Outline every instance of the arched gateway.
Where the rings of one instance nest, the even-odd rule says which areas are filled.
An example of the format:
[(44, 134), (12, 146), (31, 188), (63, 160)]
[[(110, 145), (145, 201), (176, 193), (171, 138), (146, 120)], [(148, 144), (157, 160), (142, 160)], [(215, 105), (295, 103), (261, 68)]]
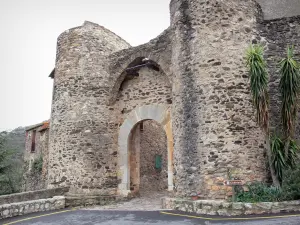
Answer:
[(170, 108), (163, 105), (145, 105), (137, 108), (131, 112), (124, 122), (120, 128), (118, 141), (119, 149), (119, 178), (121, 182), (118, 187), (118, 191), (120, 195), (128, 195), (130, 192), (130, 172), (129, 153), (130, 149), (129, 142), (129, 137), (131, 132), (135, 125), (142, 121), (147, 120), (153, 120), (161, 124), (165, 131), (167, 136), (168, 162), (168, 190), (171, 191), (173, 190), (173, 141), (171, 121), (171, 115)]

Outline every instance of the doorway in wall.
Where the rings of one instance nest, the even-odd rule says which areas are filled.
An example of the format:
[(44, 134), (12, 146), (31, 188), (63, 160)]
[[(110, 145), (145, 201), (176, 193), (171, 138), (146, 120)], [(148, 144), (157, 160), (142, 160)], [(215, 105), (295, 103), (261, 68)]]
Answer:
[(127, 196), (130, 194), (137, 194), (149, 191), (157, 192), (161, 190), (167, 190), (172, 193), (174, 187), (173, 154), (173, 142), (172, 127), (171, 112), (169, 107), (164, 105), (144, 105), (136, 108), (129, 114), (120, 127), (118, 141), (119, 152), (118, 163), (119, 167), (118, 176), (120, 182), (118, 185), (118, 194), (122, 196)]
[(167, 136), (165, 131), (161, 125), (153, 120), (143, 120), (135, 125), (130, 133), (128, 141), (129, 162), (130, 174), (130, 192), (137, 195), (146, 195), (159, 192), (167, 191), (168, 187), (168, 155)]

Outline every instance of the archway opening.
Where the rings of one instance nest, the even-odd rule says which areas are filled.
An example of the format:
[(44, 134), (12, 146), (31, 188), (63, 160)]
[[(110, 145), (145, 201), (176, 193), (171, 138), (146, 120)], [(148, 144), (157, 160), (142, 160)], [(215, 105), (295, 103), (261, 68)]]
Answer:
[(155, 193), (163, 193), (168, 190), (168, 156), (167, 135), (161, 124), (160, 124), (153, 120), (143, 120), (136, 124), (130, 133), (128, 141), (129, 164), (130, 172), (130, 189), (131, 193), (141, 195), (147, 195)]
[[(113, 81), (114, 83), (110, 92), (110, 97), (108, 103), (109, 105), (113, 105), (117, 102), (123, 101), (130, 100), (130, 97), (135, 96), (135, 100), (138, 99), (142, 100), (147, 97), (151, 97), (155, 94), (157, 98), (159, 95), (163, 95), (158, 98), (161, 104), (172, 104), (172, 86), (168, 76), (157, 61), (150, 59), (146, 57), (136, 57), (131, 63), (127, 64), (120, 74), (117, 79)], [(139, 84), (140, 85), (134, 88), (135, 84)], [(151, 103), (156, 103), (153, 99)]]

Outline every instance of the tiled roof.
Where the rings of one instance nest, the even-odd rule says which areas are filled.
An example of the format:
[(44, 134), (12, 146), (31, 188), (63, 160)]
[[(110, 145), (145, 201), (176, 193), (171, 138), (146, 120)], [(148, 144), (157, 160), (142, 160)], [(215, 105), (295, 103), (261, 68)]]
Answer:
[[(46, 127), (42, 130), (50, 128), (49, 127), (49, 125), (50, 121), (48, 120), (46, 121), (45, 121), (41, 123), (36, 124), (31, 126), (26, 127), (26, 131), (29, 131), (37, 128), (42, 129), (44, 127)], [(39, 128), (40, 127), (42, 128)]]
[(38, 132), (39, 130), (39, 132), (43, 131), (47, 129), (49, 129), (50, 123), (51, 122), (48, 121), (44, 122), (44, 123), (41, 128), (39, 128)]

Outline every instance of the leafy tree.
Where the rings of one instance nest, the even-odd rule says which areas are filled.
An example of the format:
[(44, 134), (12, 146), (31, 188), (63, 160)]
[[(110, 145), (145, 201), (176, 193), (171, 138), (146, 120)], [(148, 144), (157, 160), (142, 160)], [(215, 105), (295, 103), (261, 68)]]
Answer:
[(5, 137), (2, 135), (0, 135), (0, 176), (4, 174), (6, 170), (10, 167), (10, 161), (12, 154), (12, 152), (7, 150), (4, 148), (5, 144)]
[(15, 163), (14, 157), (15, 151), (6, 148), (6, 139), (4, 135), (0, 133), (0, 195), (3, 194), (8, 194), (18, 192), (20, 188), (21, 179), (22, 177), (22, 172), (21, 167), (16, 161)]
[(250, 79), (250, 86), (252, 97), (253, 105), (256, 111), (256, 120), (258, 124), (265, 133), (266, 146), (268, 161), (269, 166), (273, 183), (277, 187), (281, 186), (275, 170), (272, 161), (272, 155), (270, 143), (269, 113), (269, 107), (268, 84), (269, 76), (268, 76), (266, 63), (263, 56), (263, 47), (259, 45), (251, 45), (247, 51), (247, 60), (246, 62), (249, 69)]

